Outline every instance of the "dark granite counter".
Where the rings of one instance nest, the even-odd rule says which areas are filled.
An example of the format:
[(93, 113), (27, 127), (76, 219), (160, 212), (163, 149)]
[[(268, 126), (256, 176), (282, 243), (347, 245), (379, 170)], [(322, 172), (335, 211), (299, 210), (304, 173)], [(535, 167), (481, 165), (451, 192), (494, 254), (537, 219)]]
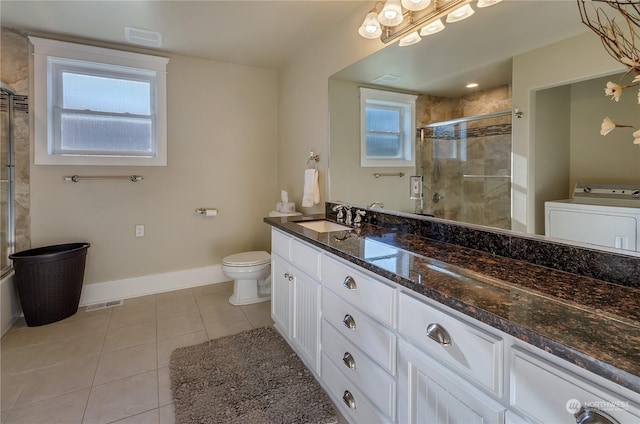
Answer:
[(293, 221), (322, 219), (325, 215), (316, 215), (311, 217), (265, 218), (266, 223), (447, 306), (640, 394), (640, 289), (603, 281), (481, 251), (369, 224), (355, 230), (320, 233), (298, 225)]

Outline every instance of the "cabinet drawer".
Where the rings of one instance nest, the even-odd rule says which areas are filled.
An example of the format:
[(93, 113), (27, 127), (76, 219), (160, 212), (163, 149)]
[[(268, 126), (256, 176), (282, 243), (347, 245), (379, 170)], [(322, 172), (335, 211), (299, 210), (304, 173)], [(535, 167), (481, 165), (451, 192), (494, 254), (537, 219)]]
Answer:
[(291, 258), (294, 265), (314, 278), (319, 280), (320, 276), (321, 252), (297, 240), (292, 240), (291, 245)]
[(576, 420), (573, 415), (581, 406), (600, 410), (620, 423), (635, 423), (640, 422), (640, 411), (627, 399), (610, 393), (584, 378), (580, 377), (544, 360), (517, 348), (513, 348), (510, 379), (511, 383), (511, 397), (510, 401), (514, 409), (524, 413), (537, 422), (542, 423), (574, 424)]
[(355, 383), (383, 413), (390, 417), (394, 417), (395, 391), (395, 380), (361, 351), (348, 341), (336, 330), (323, 319), (322, 326), (322, 351), (349, 379)]
[(292, 238), (277, 230), (273, 229), (271, 235), (271, 245), (272, 253), (276, 253), (286, 260), (291, 260), (291, 244)]
[(322, 380), (329, 395), (350, 423), (381, 423), (392, 422), (389, 418), (384, 416), (349, 379), (346, 378), (324, 353), (322, 356)]
[[(328, 290), (322, 290), (322, 304), (323, 318), (335, 328), (349, 341), (364, 351), (376, 362), (388, 372), (395, 376), (395, 359), (396, 339), (395, 335), (354, 307), (350, 305)], [(347, 327), (345, 321), (353, 323), (352, 328)]]
[[(423, 349), (460, 372), (466, 375), (485, 388), (499, 396), (502, 396), (503, 343), (502, 339), (458, 319), (426, 303), (402, 293), (399, 297), (399, 328), (400, 334), (407, 337)], [(426, 334), (429, 328), (431, 337)]]
[(360, 309), (367, 310), (370, 315), (387, 325), (395, 328), (395, 301), (396, 292), (394, 288), (383, 283), (358, 271), (354, 270), (353, 265), (349, 266), (342, 263), (335, 259), (325, 256), (323, 264), (323, 270), (322, 281), (324, 285), (332, 290), (341, 297)]

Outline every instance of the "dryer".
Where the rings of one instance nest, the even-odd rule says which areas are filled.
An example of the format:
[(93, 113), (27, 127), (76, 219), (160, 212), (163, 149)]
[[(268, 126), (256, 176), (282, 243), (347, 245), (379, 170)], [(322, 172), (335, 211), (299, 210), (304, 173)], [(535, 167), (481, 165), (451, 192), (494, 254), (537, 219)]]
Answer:
[(616, 185), (577, 183), (571, 199), (545, 202), (545, 235), (556, 238), (634, 251), (640, 251), (640, 185)]

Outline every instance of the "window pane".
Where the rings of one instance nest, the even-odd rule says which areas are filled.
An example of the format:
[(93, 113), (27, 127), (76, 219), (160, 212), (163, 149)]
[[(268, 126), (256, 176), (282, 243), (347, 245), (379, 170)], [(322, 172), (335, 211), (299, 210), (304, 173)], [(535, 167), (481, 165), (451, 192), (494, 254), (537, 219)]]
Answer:
[(127, 113), (141, 115), (151, 115), (150, 94), (151, 86), (148, 81), (137, 81), (68, 72), (63, 72), (62, 107), (66, 109), (86, 110), (117, 113)]
[(400, 134), (367, 134), (366, 139), (366, 157), (387, 158), (397, 158), (402, 156), (402, 144)]
[(366, 131), (385, 132), (393, 132), (397, 133), (400, 132), (400, 110), (377, 108), (369, 106), (366, 109)]
[(153, 120), (141, 118), (100, 116), (63, 112), (61, 118), (61, 136), (60, 153), (103, 154), (113, 154), (121, 156), (131, 155), (136, 156), (149, 156), (154, 155), (152, 137)]

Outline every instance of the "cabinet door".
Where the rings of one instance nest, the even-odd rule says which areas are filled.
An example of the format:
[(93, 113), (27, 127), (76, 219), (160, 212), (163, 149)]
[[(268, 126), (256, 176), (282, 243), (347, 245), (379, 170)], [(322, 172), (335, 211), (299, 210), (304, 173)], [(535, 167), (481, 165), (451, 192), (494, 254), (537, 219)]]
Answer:
[(287, 339), (291, 339), (290, 324), (291, 312), (290, 285), (292, 285), (293, 279), (290, 272), (290, 267), (288, 263), (277, 255), (272, 254), (272, 282), (271, 305), (271, 314), (277, 330)]
[(399, 345), (398, 415), (398, 423), (418, 423), (422, 424), (431, 423), (466, 424), (470, 423), (479, 424), (500, 424), (504, 422), (505, 408), (496, 401), (491, 398), (442, 366), (434, 359), (405, 342), (401, 341)]
[(321, 287), (319, 283), (309, 277), (297, 268), (293, 267), (291, 272), (293, 275), (293, 281), (291, 298), (293, 302), (293, 312), (291, 333), (291, 340), (296, 351), (313, 371), (318, 372), (320, 359), (319, 352), (320, 344), (319, 340), (320, 334), (320, 294)]

